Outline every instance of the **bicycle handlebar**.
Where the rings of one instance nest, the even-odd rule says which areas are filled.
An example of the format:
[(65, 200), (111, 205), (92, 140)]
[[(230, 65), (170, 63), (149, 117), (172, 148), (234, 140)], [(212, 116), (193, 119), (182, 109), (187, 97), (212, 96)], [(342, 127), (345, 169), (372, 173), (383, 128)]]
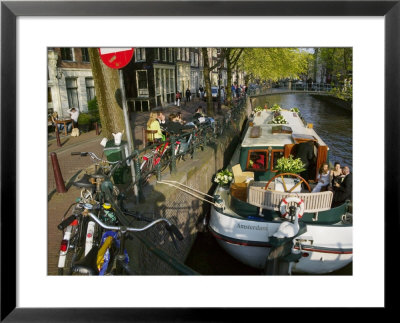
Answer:
[(90, 212), (88, 212), (88, 215), (99, 224), (102, 228), (112, 230), (122, 231), (137, 232), (145, 231), (156, 224), (161, 222), (165, 222), (168, 228), (173, 229), (175, 235), (177, 230), (179, 236), (182, 236), (182, 241), (183, 237), (182, 235), (176, 227), (166, 219), (165, 218), (161, 218), (153, 221), (147, 225), (141, 228), (128, 227), (122, 226), (111, 226), (104, 223), (100, 220), (97, 216)]
[(70, 216), (61, 222), (57, 227), (59, 230), (63, 230), (75, 220), (76, 216), (75, 214), (74, 214)]

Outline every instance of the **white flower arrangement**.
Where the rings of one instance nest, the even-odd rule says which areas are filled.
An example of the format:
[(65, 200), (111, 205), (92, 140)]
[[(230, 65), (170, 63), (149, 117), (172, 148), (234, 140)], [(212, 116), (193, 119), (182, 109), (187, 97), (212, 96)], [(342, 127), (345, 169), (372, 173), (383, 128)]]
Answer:
[(233, 177), (233, 173), (226, 169), (221, 171), (220, 171), (215, 175), (214, 182), (218, 183), (220, 185), (227, 185), (232, 181)]
[(281, 111), (282, 109), (278, 104), (274, 104), (271, 108), (270, 110), (275, 111)]
[(296, 107), (294, 107), (289, 110), (292, 112), (298, 113), (301, 111)]
[(279, 115), (275, 117), (268, 123), (273, 124), (286, 124), (288, 123), (285, 118), (281, 115)]
[(260, 112), (264, 110), (261, 106), (257, 106), (254, 110), (255, 113)]

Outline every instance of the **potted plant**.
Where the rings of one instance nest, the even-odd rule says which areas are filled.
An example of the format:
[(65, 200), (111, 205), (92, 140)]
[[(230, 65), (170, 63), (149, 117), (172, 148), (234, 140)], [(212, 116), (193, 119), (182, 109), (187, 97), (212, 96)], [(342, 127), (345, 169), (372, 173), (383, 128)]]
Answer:
[(274, 104), (271, 108), (272, 111), (281, 111), (282, 109), (278, 104)]
[(214, 180), (219, 186), (225, 189), (227, 189), (229, 186), (233, 178), (233, 173), (226, 169), (224, 170), (222, 170), (216, 173)]
[(87, 132), (90, 130), (90, 126), (92, 121), (92, 118), (90, 114), (86, 113), (80, 113), (78, 119), (78, 127), (81, 132)]
[(292, 112), (298, 113), (301, 111), (296, 107), (294, 107), (289, 110)]
[[(277, 174), (281, 174), (288, 173), (297, 174), (302, 172), (305, 170), (305, 166), (299, 157), (295, 159), (290, 154), (288, 158), (282, 157), (278, 159), (275, 168), (278, 172)], [(301, 186), (297, 184), (300, 182), (300, 178), (289, 178), (292, 176), (288, 175), (289, 176), (282, 176), (287, 178), (284, 179), (279, 177), (275, 178), (275, 190), (282, 191), (290, 190), (290, 189), (295, 186), (298, 188), (292, 192), (300, 192)]]
[(257, 106), (254, 110), (255, 113), (260, 112), (264, 110), (261, 106)]
[(276, 116), (268, 123), (273, 124), (286, 124), (288, 123), (284, 117), (285, 116), (283, 116), (279, 114), (279, 115)]
[(277, 165), (276, 163), (275, 169), (278, 170), (278, 173), (292, 173), (297, 174), (302, 172), (305, 170), (305, 166), (301, 160), (302, 159), (298, 158), (294, 159), (292, 155), (291, 156), (290, 154), (288, 158), (282, 157), (277, 160)]

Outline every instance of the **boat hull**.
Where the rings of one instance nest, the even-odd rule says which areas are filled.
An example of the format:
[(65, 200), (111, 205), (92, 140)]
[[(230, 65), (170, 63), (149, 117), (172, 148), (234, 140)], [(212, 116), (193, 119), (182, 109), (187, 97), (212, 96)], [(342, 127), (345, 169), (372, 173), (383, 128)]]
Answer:
[[(210, 230), (222, 248), (233, 257), (239, 261), (249, 266), (260, 269), (264, 269), (271, 247), (269, 243), (269, 237), (273, 235), (278, 229), (280, 222), (276, 221), (261, 221), (232, 216), (219, 211), (212, 207), (209, 226)], [(332, 272), (342, 268), (349, 264), (352, 260), (352, 225), (311, 225), (307, 224), (307, 231), (303, 234), (295, 238), (296, 243), (295, 252), (300, 250), (302, 256), (298, 262), (292, 262), (291, 271), (296, 273), (319, 274), (324, 274)]]

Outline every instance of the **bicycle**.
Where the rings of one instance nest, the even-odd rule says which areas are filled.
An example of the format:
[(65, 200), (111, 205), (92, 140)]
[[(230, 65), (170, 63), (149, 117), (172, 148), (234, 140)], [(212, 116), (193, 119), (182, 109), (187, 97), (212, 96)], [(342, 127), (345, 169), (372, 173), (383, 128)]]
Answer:
[[(76, 203), (71, 204), (64, 216), (62, 222), (58, 225), (58, 229), (63, 231), (63, 238), (61, 242), (60, 247), (58, 266), (58, 274), (63, 276), (66, 267), (66, 274), (70, 274), (71, 263), (72, 264), (83, 255), (87, 255), (93, 246), (100, 243), (101, 231), (94, 221), (90, 221), (87, 217), (83, 216), (84, 206), (87, 208), (91, 207), (95, 211), (100, 212), (101, 205), (105, 205), (105, 198), (100, 187), (106, 178), (105, 174), (110, 172), (111, 168), (108, 162), (97, 157), (94, 153), (88, 152), (72, 152), (71, 155), (90, 156), (95, 162), (95, 174), (84, 174), (80, 180), (74, 182), (73, 185), (81, 189), (80, 196)], [(119, 190), (113, 185), (113, 196), (119, 196)], [(65, 219), (66, 215), (72, 206), (74, 206), (71, 216)], [(112, 163), (117, 165), (117, 162)]]
[[(129, 257), (125, 249), (125, 243), (129, 232), (142, 232), (147, 230), (159, 223), (163, 223), (170, 235), (176, 247), (175, 238), (179, 240), (183, 240), (183, 236), (176, 226), (166, 219), (162, 218), (151, 221), (148, 225), (140, 228), (108, 225), (103, 222), (91, 212), (87, 212), (87, 215), (91, 217), (98, 225), (104, 229), (112, 231), (105, 231), (102, 238), (102, 244), (99, 249), (97, 246), (92, 248), (86, 257), (73, 264), (72, 269), (72, 274), (89, 275), (122, 275), (126, 274), (131, 275), (136, 273), (129, 267)], [(141, 217), (142, 220), (146, 218)]]

